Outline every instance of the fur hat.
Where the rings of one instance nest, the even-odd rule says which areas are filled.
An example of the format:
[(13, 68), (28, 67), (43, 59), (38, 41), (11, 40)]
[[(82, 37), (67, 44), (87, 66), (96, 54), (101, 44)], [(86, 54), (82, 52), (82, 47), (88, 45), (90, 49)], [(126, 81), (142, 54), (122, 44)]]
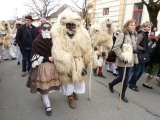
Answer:
[(31, 19), (29, 20), (34, 21), (31, 15), (27, 15), (26, 17), (25, 15), (25, 19)]

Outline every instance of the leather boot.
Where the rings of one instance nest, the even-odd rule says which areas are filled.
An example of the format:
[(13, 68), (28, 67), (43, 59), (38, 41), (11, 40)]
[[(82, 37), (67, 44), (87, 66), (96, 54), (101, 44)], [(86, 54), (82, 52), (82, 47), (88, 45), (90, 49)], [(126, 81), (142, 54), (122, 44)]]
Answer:
[(68, 96), (68, 103), (71, 108), (74, 109), (76, 108), (76, 101), (73, 96), (73, 95), (74, 94)]
[(75, 100), (78, 100), (78, 93), (77, 95), (74, 91), (73, 94), (73, 96)]
[(109, 91), (110, 89), (111, 93), (114, 93), (114, 88), (113, 90), (114, 85), (118, 84), (120, 82), (116, 80), (116, 79), (114, 80), (108, 84), (109, 86)]
[(97, 76), (97, 68), (93, 68), (93, 75), (96, 76)]
[(109, 85), (109, 89), (111, 93), (114, 93), (114, 91), (113, 87), (111, 83), (107, 84)]
[(127, 90), (127, 85), (123, 85), (122, 93), (122, 97), (121, 98), (124, 102), (128, 103), (128, 99), (125, 97), (126, 88)]
[(98, 73), (98, 76), (103, 78), (107, 78), (102, 74), (104, 73)]

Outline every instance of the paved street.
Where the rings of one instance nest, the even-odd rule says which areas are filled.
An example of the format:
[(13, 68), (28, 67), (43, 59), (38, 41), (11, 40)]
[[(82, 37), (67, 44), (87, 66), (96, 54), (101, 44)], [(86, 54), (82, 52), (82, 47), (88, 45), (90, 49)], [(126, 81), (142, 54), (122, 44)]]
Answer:
[(21, 77), (21, 66), (17, 66), (15, 61), (4, 61), (0, 65), (0, 79), (1, 77), (0, 86), (0, 120), (160, 120), (160, 88), (156, 80), (153, 80), (151, 84), (154, 88), (153, 90), (147, 89), (142, 86), (142, 81), (146, 78), (145, 73), (142, 77), (140, 81), (139, 79), (138, 85), (141, 92), (135, 92), (129, 89), (127, 92), (127, 97), (129, 100), (129, 104), (122, 102), (122, 109), (118, 111), (118, 91), (120, 91), (120, 84), (114, 87), (117, 93), (111, 94), (108, 88), (108, 82), (112, 81), (114, 78), (111, 73), (104, 72), (107, 77), (106, 79), (102, 79), (98, 77), (93, 77), (92, 82), (92, 97), (90, 101), (88, 99), (88, 82), (86, 82), (86, 94), (80, 95), (77, 104), (77, 109), (70, 109), (67, 102), (67, 98), (57, 91), (57, 92), (50, 94), (50, 98), (53, 111), (53, 116), (47, 117), (44, 111), (44, 107), (40, 98), (40, 93), (35, 94), (31, 94), (28, 88), (25, 87), (26, 82), (28, 77)]

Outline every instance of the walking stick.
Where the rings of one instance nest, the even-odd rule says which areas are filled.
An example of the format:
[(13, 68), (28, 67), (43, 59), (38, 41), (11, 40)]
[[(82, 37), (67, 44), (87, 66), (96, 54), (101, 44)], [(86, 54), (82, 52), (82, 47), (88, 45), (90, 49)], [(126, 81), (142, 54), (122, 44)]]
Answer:
[(120, 111), (121, 107), (121, 99), (122, 95), (123, 85), (126, 73), (127, 64), (125, 64), (123, 76), (121, 84), (121, 90), (119, 99), (118, 108)]
[(91, 83), (92, 71), (92, 65), (93, 61), (92, 61), (90, 70), (89, 83), (88, 98), (88, 100), (91, 100)]

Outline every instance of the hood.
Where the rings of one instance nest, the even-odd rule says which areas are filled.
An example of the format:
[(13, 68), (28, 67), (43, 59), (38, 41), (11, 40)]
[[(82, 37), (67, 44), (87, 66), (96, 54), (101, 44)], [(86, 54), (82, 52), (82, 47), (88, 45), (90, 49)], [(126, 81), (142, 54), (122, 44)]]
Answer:
[(125, 28), (123, 28), (122, 32), (127, 35), (128, 34), (132, 34), (136, 36), (137, 34), (137, 32), (135, 31), (132, 33), (131, 33)]

